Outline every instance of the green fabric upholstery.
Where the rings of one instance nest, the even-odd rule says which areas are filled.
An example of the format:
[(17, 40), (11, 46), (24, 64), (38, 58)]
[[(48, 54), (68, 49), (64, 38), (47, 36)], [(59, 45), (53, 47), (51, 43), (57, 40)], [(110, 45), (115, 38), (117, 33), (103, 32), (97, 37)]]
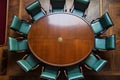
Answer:
[(12, 22), (10, 26), (10, 28), (16, 31), (23, 33), (25, 35), (27, 35), (31, 27), (31, 24), (29, 24), (21, 20), (16, 16), (14, 16)]
[(32, 69), (32, 66), (24, 60), (21, 60), (17, 61), (18, 65), (26, 72), (27, 72)]
[(99, 19), (101, 20), (99, 20), (101, 24), (102, 24), (105, 29), (107, 29), (111, 26), (113, 25), (112, 19), (110, 17), (109, 13), (107, 12)]
[(102, 69), (107, 62), (106, 60), (101, 60), (97, 61), (97, 62), (94, 66), (93, 64), (93, 69), (98, 72), (99, 71)]
[(22, 21), (16, 16), (14, 16), (11, 24), (10, 27), (11, 28), (15, 30), (19, 31), (20, 27), (22, 23)]
[(29, 15), (31, 15), (32, 19), (35, 21), (44, 16), (44, 14), (41, 9), (41, 5), (39, 1), (36, 1), (34, 2), (25, 8)]
[(76, 10), (75, 9), (71, 12), (74, 14), (78, 16), (83, 16), (84, 14), (82, 11)]
[(116, 45), (115, 42), (116, 44), (115, 40), (116, 41), (115, 35), (110, 35), (112, 36), (108, 36), (106, 40), (106, 48), (109, 49), (115, 49)]
[(92, 29), (95, 35), (101, 34), (99, 33), (102, 31), (104, 31), (104, 29), (101, 24), (100, 22), (96, 22), (92, 24), (91, 25)]
[(95, 34), (97, 35), (103, 32), (113, 25), (113, 23), (107, 11), (106, 13), (97, 20), (92, 22), (91, 25), (92, 28)]
[(94, 47), (95, 49), (104, 50), (110, 50), (115, 49), (115, 35), (112, 35), (110, 36), (102, 38), (104, 37), (96, 37), (95, 40)]
[(28, 50), (28, 46), (27, 41), (26, 39), (22, 40), (16, 40), (15, 38), (9, 37), (8, 39), (8, 43), (9, 45), (8, 46), (10, 51), (17, 51), (24, 50)]
[(36, 59), (31, 55), (28, 55), (27, 58), (20, 60), (17, 61), (18, 65), (26, 72), (31, 71), (29, 70), (33, 70), (31, 69), (36, 66), (37, 64), (38, 66), (38, 63)]
[(44, 13), (43, 12), (39, 12), (39, 13), (34, 16), (33, 17), (34, 22), (35, 21), (44, 16)]
[(84, 63), (89, 67), (95, 71), (97, 72), (100, 71), (107, 62), (107, 61), (102, 59), (98, 59), (92, 52), (85, 60)]
[(103, 49), (101, 50), (106, 49), (106, 40), (102, 38), (95, 38), (95, 49)]
[(52, 12), (64, 12), (64, 10), (65, 0), (50, 0), (50, 1), (52, 8)]
[(29, 55), (25, 60), (32, 66), (36, 66), (38, 63), (37, 59), (36, 61), (35, 58), (31, 55)]
[(22, 33), (27, 35), (31, 27), (31, 24), (25, 23), (23, 22), (20, 29), (19, 28), (20, 33), (21, 31)]
[(83, 79), (84, 77), (79, 67), (80, 66), (73, 66), (68, 68), (67, 69), (67, 76), (68, 80), (74, 80)]
[(40, 77), (45, 79), (52, 80), (56, 80), (58, 73), (58, 68), (53, 67), (49, 66), (46, 66), (44, 71), (41, 73)]
[(85, 11), (88, 7), (90, 2), (90, 0), (74, 0), (74, 11), (73, 9), (72, 13), (75, 14), (79, 16), (84, 16)]

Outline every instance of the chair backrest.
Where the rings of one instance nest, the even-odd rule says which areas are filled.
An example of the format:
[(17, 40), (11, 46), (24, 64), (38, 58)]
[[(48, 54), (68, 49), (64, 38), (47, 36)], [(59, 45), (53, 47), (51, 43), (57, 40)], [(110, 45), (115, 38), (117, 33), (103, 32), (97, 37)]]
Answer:
[(8, 39), (9, 44), (8, 42), (9, 46), (9, 50), (12, 51), (17, 51), (24, 50), (28, 50), (28, 46), (27, 41), (26, 39), (22, 40), (20, 40), (18, 41), (17, 39), (10, 37)]
[(18, 42), (18, 50), (28, 50), (28, 43), (27, 39), (23, 39), (25, 40), (20, 40), (16, 41)]
[(97, 72), (99, 72), (104, 66), (107, 62), (106, 60), (100, 59), (100, 61), (99, 59), (95, 65), (93, 65), (93, 70)]
[(92, 69), (97, 72), (100, 71), (107, 62), (107, 61), (102, 59), (98, 59), (92, 52), (86, 59), (84, 62), (86, 65)]
[(52, 9), (63, 9), (65, 4), (65, 0), (50, 0), (51, 6), (52, 4)]
[(10, 51), (18, 51), (18, 44), (16, 39), (11, 37), (9, 37), (8, 40), (8, 47)]
[(74, 0), (74, 8), (76, 9), (84, 12), (88, 7), (90, 2), (90, 0)]
[(50, 80), (48, 79), (52, 80), (56, 80), (56, 79), (58, 75), (58, 68), (50, 66), (45, 66), (45, 68), (43, 72), (41, 74), (41, 78), (47, 79)]
[(115, 45), (116, 47), (115, 42), (116, 38), (115, 40), (115, 35), (110, 35), (112, 36), (108, 36), (106, 39), (106, 48), (109, 49), (115, 49)]
[(37, 1), (33, 2), (33, 3), (29, 5), (25, 8), (28, 13), (29, 14), (33, 17), (34, 16), (38, 13), (41, 12), (41, 5), (39, 1)]
[(110, 17), (109, 13), (107, 12), (105, 13), (104, 13), (102, 17), (101, 16), (99, 20), (100, 22), (104, 28), (105, 29), (107, 29), (113, 25), (112, 19)]
[(19, 31), (20, 27), (22, 23), (22, 21), (16, 16), (14, 16), (10, 26), (11, 29)]
[(74, 80), (79, 79), (83, 79), (84, 77), (79, 67), (80, 66), (71, 66), (73, 67), (68, 67), (67, 70), (67, 74), (68, 80)]

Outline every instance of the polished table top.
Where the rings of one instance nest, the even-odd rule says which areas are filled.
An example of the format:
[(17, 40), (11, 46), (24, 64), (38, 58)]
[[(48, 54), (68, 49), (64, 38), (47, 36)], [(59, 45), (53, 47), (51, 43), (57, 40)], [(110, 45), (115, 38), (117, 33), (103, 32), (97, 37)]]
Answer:
[(72, 14), (64, 13), (55, 13), (43, 17), (37, 21), (36, 21), (33, 23), (31, 28), (28, 34), (28, 44), (30, 49), (35, 56), (41, 61), (47, 64), (55, 66), (69, 66), (77, 63), (81, 61), (87, 57), (93, 48), (94, 46), (94, 34), (92, 30), (87, 22), (81, 18)]

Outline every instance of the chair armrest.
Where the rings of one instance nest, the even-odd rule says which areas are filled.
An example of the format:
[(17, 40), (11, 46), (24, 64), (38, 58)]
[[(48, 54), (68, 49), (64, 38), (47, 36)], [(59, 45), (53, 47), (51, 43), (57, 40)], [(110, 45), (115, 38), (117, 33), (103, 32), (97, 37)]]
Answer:
[(98, 18), (96, 19), (91, 21), (91, 23), (93, 23), (97, 22), (100, 18)]
[(87, 69), (92, 70), (92, 68), (88, 67), (85, 63), (84, 65)]
[(67, 8), (65, 4), (64, 8), (64, 12), (67, 12)]
[(44, 14), (47, 14), (47, 11), (43, 8), (41, 6), (41, 10), (42, 10)]
[(99, 59), (101, 59), (101, 57), (99, 55), (95, 54), (94, 55)]
[(29, 55), (27, 54), (23, 56), (25, 57), (21, 58), (24, 59)]
[(70, 7), (70, 12), (72, 12), (74, 8), (74, 5), (72, 5), (71, 9)]
[(80, 66), (80, 71), (83, 72), (82, 66), (81, 68)]
[(34, 22), (34, 21), (31, 15), (28, 13), (29, 20), (26, 20), (26, 22), (30, 24)]
[[(20, 20), (23, 22), (29, 24), (31, 24), (31, 21), (29, 20)], [(32, 19), (31, 17), (30, 19)]]
[(84, 13), (82, 17), (86, 18), (88, 12), (88, 8), (87, 8)]
[(67, 76), (66, 69), (65, 71), (64, 69), (64, 73), (67, 78)]
[(15, 39), (19, 40), (23, 40), (25, 38), (23, 37), (18, 37)]
[(57, 78), (60, 74), (60, 71), (59, 69), (57, 76)]
[(22, 35), (24, 34), (16, 30), (15, 31), (16, 33)]
[(17, 53), (23, 53), (27, 51), (24, 50), (19, 50), (21, 51), (17, 51)]
[(44, 71), (45, 67), (43, 65), (42, 68), (42, 73)]
[(33, 70), (39, 67), (39, 63), (38, 65), (32, 68), (32, 70)]

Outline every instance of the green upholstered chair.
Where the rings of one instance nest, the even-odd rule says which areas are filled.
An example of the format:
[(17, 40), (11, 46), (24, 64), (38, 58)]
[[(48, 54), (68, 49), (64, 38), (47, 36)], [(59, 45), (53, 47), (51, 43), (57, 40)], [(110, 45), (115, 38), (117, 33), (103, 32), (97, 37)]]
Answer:
[(91, 26), (93, 30), (95, 35), (98, 35), (106, 31), (109, 27), (113, 26), (113, 23), (110, 17), (108, 12), (107, 12), (102, 15), (104, 16), (101, 16), (101, 17), (97, 19), (92, 21), (91, 24)]
[(57, 67), (48, 66), (44, 66), (46, 67), (42, 67), (42, 72), (40, 76), (41, 78), (51, 80), (56, 80), (60, 73), (60, 70), (59, 72)]
[(107, 62), (108, 61), (101, 59), (97, 54), (96, 57), (93, 53), (93, 52), (85, 59), (84, 64), (88, 67), (90, 67), (88, 68), (97, 72), (101, 70)]
[(64, 10), (65, 0), (50, 0), (50, 3), (52, 7), (52, 12), (64, 12)]
[(28, 71), (36, 69), (39, 65), (39, 63), (34, 56), (29, 54), (30, 55), (25, 55), (22, 59), (17, 61), (18, 65), (26, 72), (28, 72)]
[(66, 68), (66, 71), (64, 71), (66, 76), (67, 76), (68, 80), (77, 80), (85, 78), (84, 77), (83, 73), (82, 72), (82, 67), (76, 66), (71, 66), (73, 67), (69, 66), (71, 67)]
[(8, 39), (8, 43), (9, 51), (14, 51), (18, 52), (19, 51), (23, 51), (28, 50), (28, 46), (27, 41), (26, 39), (19, 40), (21, 39), (16, 40), (18, 39), (10, 37)]
[(74, 0), (74, 6), (73, 10), (71, 10), (72, 13), (79, 16), (85, 17), (87, 15), (85, 13), (89, 5), (90, 1), (91, 0)]
[(28, 22), (23, 21), (19, 18), (16, 16), (14, 16), (10, 26), (11, 30), (12, 29), (25, 35), (27, 35), (31, 27), (31, 24), (27, 23)]
[(94, 48), (98, 50), (114, 50), (116, 45), (115, 42), (115, 35), (109, 35), (111, 36), (103, 37), (96, 37), (95, 39)]
[(33, 21), (35, 21), (44, 16), (45, 15), (45, 11), (41, 6), (40, 2), (38, 1), (37, 1), (33, 2), (33, 3), (29, 5), (25, 8), (28, 14), (31, 15)]

